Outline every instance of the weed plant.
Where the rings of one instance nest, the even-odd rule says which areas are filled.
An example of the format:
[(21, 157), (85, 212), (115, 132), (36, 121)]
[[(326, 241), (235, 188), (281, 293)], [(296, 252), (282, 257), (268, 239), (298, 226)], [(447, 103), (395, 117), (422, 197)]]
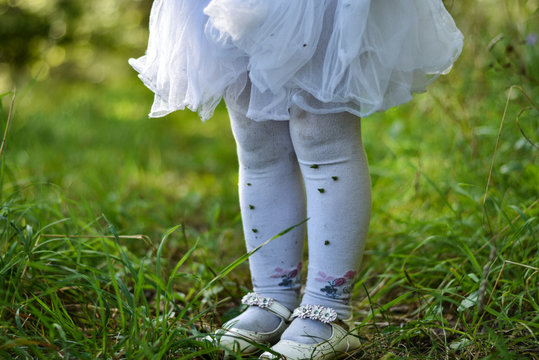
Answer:
[[(152, 98), (131, 74), (99, 85), (54, 79), (29, 85), (17, 93), (3, 93), (1, 115), (5, 137), (0, 152), (0, 359), (221, 359), (223, 354), (202, 337), (242, 310), (239, 299), (250, 288), (236, 196), (237, 180), (235, 150), (223, 106), (205, 125), (187, 111), (153, 121), (144, 118)], [(363, 135), (371, 167), (374, 200), (371, 227), (360, 275), (353, 291), (357, 333), (363, 346), (349, 358), (368, 359), (538, 359), (539, 349), (538, 144), (537, 107), (539, 71), (536, 1), (500, 1), (506, 12), (492, 20), (479, 2), (455, 3), (452, 11), (467, 39), (464, 52), (449, 76), (438, 80), (427, 95), (417, 96), (414, 102), (363, 120)]]

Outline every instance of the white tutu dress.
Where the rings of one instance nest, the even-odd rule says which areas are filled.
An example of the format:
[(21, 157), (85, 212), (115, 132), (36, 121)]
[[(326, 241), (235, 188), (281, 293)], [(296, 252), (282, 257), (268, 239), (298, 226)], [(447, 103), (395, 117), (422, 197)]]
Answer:
[(150, 117), (159, 117), (186, 107), (199, 113), (203, 120), (207, 120), (223, 97), (229, 106), (241, 106), (236, 100), (243, 91), (250, 91), (249, 104), (241, 104), (248, 117), (255, 120), (288, 120), (290, 106), (295, 105), (309, 112), (320, 114), (347, 112), (363, 117), (410, 100), (413, 92), (422, 92), (433, 79), (449, 70), (461, 52), (463, 37), (440, 0), (155, 0), (150, 17), (150, 35), (146, 55), (130, 61), (142, 80), (155, 94), (155, 100), (150, 113)]

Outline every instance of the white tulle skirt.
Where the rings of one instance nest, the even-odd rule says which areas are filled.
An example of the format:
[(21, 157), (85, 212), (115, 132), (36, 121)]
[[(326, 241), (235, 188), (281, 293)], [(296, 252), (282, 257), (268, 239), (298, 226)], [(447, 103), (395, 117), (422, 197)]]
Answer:
[[(130, 61), (142, 80), (155, 94), (155, 100), (150, 113), (150, 117), (159, 117), (186, 107), (199, 113), (203, 120), (208, 119), (223, 97), (230, 106), (242, 107), (253, 120), (289, 120), (289, 108), (294, 105), (312, 113), (325, 114), (346, 111), (362, 117), (410, 101), (413, 92), (422, 92), (433, 79), (449, 70), (462, 50), (463, 37), (440, 0), (155, 0), (150, 17), (150, 35), (146, 55)], [(248, 103), (237, 101), (243, 91), (250, 91)]]

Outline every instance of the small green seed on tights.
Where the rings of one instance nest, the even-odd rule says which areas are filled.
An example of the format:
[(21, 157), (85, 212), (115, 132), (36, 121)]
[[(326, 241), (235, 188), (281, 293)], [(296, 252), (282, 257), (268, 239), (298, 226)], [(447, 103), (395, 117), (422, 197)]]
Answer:
[(255, 207), (253, 205), (249, 205), (249, 209), (253, 210)]
[(324, 245), (329, 245), (330, 243), (330, 241), (326, 240), (324, 241)]
[(258, 233), (258, 229), (252, 229), (253, 233)]
[(339, 178), (336, 176), (332, 176), (333, 181), (337, 181)]
[(319, 168), (319, 166), (320, 165), (314, 164), (309, 167), (315, 169)]
[(325, 189), (323, 188), (319, 188), (317, 189), (320, 193), (324, 193), (325, 191)]

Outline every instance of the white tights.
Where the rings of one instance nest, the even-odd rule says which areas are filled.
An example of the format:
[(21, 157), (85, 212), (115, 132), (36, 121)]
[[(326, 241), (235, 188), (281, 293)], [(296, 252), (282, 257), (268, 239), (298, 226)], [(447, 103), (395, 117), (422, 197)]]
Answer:
[[(361, 140), (360, 119), (348, 113), (321, 115), (310, 114), (297, 108), (291, 109), (291, 121), (268, 121), (256, 122), (229, 106), (232, 129), (236, 140), (240, 167), (239, 186), (240, 203), (246, 244), (248, 251), (284, 230), (309, 218), (305, 225), (300, 225), (256, 252), (249, 260), (254, 291), (264, 296), (271, 297), (293, 310), (298, 304), (301, 283), (302, 253), (306, 226), (309, 252), (307, 282), (301, 304), (323, 305), (334, 308), (342, 320), (348, 318), (351, 313), (349, 302), (351, 288), (362, 254), (370, 217), (371, 200), (370, 183), (367, 160)], [(237, 327), (252, 330), (270, 330), (270, 328), (260, 329), (261, 323), (267, 327), (276, 326), (276, 320), (265, 319), (260, 309), (252, 307), (238, 318)], [(308, 332), (309, 322), (303, 321), (303, 325), (295, 331)]]

